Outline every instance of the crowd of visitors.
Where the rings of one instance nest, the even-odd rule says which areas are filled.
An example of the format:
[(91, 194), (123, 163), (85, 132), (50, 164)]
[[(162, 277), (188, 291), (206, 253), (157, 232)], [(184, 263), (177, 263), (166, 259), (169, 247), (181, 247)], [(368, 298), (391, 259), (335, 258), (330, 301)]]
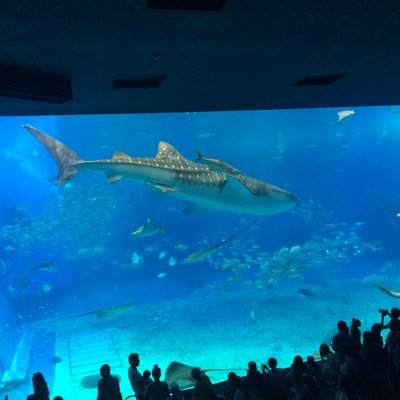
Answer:
[[(177, 383), (170, 385), (160, 380), (161, 370), (156, 364), (151, 371), (139, 372), (140, 359), (137, 353), (130, 354), (128, 359), (129, 363), (128, 376), (133, 392), (126, 398), (134, 397), (138, 400), (214, 400), (218, 398), (228, 400), (400, 400), (400, 310), (396, 308), (390, 310), (378, 310), (381, 314), (381, 321), (373, 325), (370, 330), (361, 331), (361, 322), (353, 318), (349, 327), (345, 321), (338, 321), (337, 326), (338, 331), (332, 338), (331, 347), (324, 342), (320, 345), (318, 354), (304, 358), (298, 354), (294, 357), (291, 367), (287, 369), (278, 369), (278, 361), (272, 357), (260, 365), (260, 370), (255, 362), (249, 361), (246, 376), (240, 377), (234, 372), (230, 372), (222, 393), (216, 393), (210, 380), (204, 371), (198, 368), (192, 368), (191, 375), (194, 385), (194, 390), (181, 392)], [(104, 364), (100, 369), (101, 378), (98, 382), (97, 400), (122, 400), (118, 378), (111, 375), (110, 365)], [(34, 393), (28, 396), (26, 400), (50, 400), (49, 391), (44, 376), (39, 372), (32, 376)], [(381, 334), (384, 329), (389, 329), (385, 342)], [(64, 400), (59, 395), (52, 400)], [(385, 323), (386, 316), (390, 319)]]

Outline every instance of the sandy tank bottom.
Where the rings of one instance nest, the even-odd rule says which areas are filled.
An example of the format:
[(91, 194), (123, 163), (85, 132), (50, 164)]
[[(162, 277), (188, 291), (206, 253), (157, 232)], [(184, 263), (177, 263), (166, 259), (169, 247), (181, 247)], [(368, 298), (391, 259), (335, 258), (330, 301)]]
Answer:
[(175, 361), (209, 370), (208, 374), (213, 382), (225, 380), (230, 369), (241, 375), (245, 374), (248, 361), (253, 360), (259, 365), (271, 356), (277, 357), (280, 367), (288, 367), (296, 353), (305, 357), (314, 354), (322, 342), (329, 343), (336, 330), (336, 322), (342, 318), (349, 323), (353, 317), (362, 320), (362, 331), (369, 329), (373, 323), (380, 321), (379, 308), (390, 308), (400, 304), (371, 285), (355, 281), (331, 282), (329, 286), (311, 289), (309, 295), (299, 294), (296, 288), (289, 288), (278, 294), (256, 294), (245, 291), (226, 296), (214, 296), (212, 287), (206, 288), (200, 293), (165, 303), (138, 306), (135, 310), (117, 319), (102, 321), (86, 320), (74, 325), (57, 327), (55, 354), (63, 360), (56, 365), (55, 381), (50, 393), (62, 395), (65, 400), (76, 398), (77, 393), (82, 400), (95, 398), (97, 394), (96, 385), (99, 368), (105, 362), (111, 366), (112, 374), (121, 376), (120, 386), (124, 398), (132, 393), (127, 375), (129, 353), (138, 352), (141, 358), (140, 371), (151, 369), (157, 363), (164, 374), (168, 365)]

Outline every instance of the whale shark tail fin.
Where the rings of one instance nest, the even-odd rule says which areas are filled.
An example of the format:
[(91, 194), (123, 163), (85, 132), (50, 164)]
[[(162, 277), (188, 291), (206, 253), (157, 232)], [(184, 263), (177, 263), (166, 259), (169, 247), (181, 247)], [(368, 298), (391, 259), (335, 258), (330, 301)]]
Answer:
[(55, 161), (58, 167), (58, 175), (56, 181), (57, 184), (61, 184), (75, 177), (79, 172), (74, 166), (77, 162), (82, 161), (80, 157), (71, 149), (63, 143), (52, 137), (28, 125), (23, 125), (23, 128), (27, 129), (48, 151), (51, 155)]

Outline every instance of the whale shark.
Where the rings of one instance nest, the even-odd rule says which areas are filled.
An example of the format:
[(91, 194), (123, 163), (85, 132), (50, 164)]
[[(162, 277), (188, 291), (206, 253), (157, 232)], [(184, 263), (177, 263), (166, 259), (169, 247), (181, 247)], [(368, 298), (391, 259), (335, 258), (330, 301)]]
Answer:
[(163, 141), (159, 142), (158, 151), (155, 157), (131, 157), (117, 150), (111, 159), (105, 159), (86, 161), (80, 158), (77, 153), (58, 140), (28, 125), (23, 125), (48, 151), (55, 161), (58, 167), (57, 185), (66, 182), (83, 172), (105, 174), (111, 184), (126, 178), (146, 184), (156, 191), (190, 201), (193, 204), (183, 211), (188, 212), (201, 212), (222, 210), (255, 215), (266, 215), (277, 214), (291, 209), (297, 202), (297, 197), (285, 190), (263, 181), (246, 175), (228, 165), (224, 168), (224, 163), (219, 163), (216, 169), (211, 161), (207, 165), (189, 160), (182, 155), (171, 145)]

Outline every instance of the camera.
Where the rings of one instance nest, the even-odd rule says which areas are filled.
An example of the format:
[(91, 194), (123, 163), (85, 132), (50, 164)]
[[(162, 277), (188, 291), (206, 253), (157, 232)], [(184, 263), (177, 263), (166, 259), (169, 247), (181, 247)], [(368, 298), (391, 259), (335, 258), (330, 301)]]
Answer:
[(384, 309), (379, 309), (379, 313), (381, 313), (383, 315), (388, 315), (389, 313), (389, 311)]

